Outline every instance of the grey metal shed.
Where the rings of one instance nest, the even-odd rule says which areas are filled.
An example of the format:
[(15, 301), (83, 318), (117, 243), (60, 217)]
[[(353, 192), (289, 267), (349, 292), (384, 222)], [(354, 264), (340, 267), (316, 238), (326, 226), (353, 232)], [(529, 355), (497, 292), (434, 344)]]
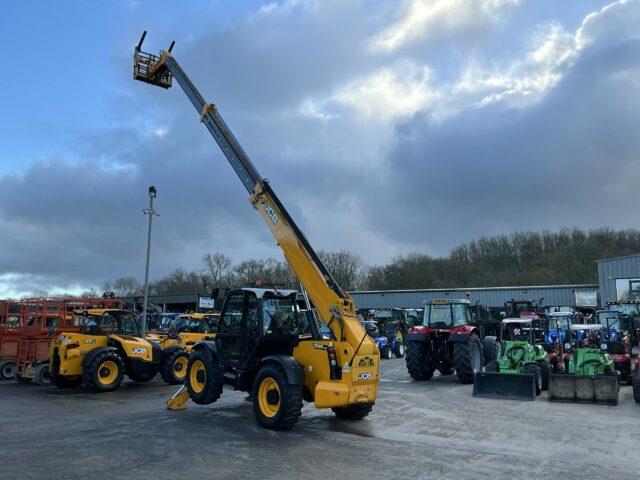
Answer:
[(605, 305), (607, 301), (611, 301), (640, 300), (640, 254), (635, 254), (608, 259), (605, 259), (597, 261), (598, 272), (600, 288), (600, 294), (601, 304)]

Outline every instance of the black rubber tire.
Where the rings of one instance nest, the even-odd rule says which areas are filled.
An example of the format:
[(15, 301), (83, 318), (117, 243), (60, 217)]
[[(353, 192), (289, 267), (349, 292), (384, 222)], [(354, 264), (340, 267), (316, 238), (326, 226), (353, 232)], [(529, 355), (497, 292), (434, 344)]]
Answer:
[(496, 361), (492, 361), (485, 364), (484, 371), (487, 373), (499, 373), (499, 363)]
[(79, 376), (66, 377), (58, 375), (52, 377), (52, 383), (57, 387), (61, 389), (79, 387), (83, 382), (82, 376), (78, 375)]
[[(459, 380), (463, 384), (473, 384), (476, 376), (481, 370), (483, 364), (482, 357), (482, 347), (479, 338), (475, 335), (470, 335), (468, 341), (464, 342), (456, 342), (454, 345), (454, 367)], [(476, 349), (479, 356), (479, 367), (477, 371), (474, 371), (473, 366), (472, 353), (473, 349)]]
[(4, 380), (10, 380), (14, 379), (17, 373), (17, 366), (16, 362), (12, 361), (6, 361), (1, 364), (0, 370), (0, 378)]
[(540, 395), (542, 390), (542, 385), (543, 383), (541, 370), (539, 365), (534, 363), (530, 363), (525, 365), (524, 372), (526, 374), (533, 374), (535, 383), (535, 390), (536, 396)]
[(396, 342), (396, 346), (393, 350), (393, 352), (396, 358), (402, 358), (405, 356), (406, 352), (406, 348), (404, 344), (404, 342)]
[[(302, 395), (303, 385), (298, 385), (290, 384), (284, 371), (280, 365), (270, 363), (262, 367), (256, 376), (253, 384), (252, 393), (252, 397), (253, 409), (256, 419), (261, 426), (273, 430), (289, 430), (296, 424), (301, 414), (303, 403)], [(280, 407), (275, 415), (271, 417), (266, 416), (261, 410), (259, 400), (259, 389), (262, 381), (267, 378), (272, 378), (276, 383), (279, 390), (279, 401)]]
[(496, 336), (485, 336), (482, 342), (482, 348), (483, 358), (485, 363), (492, 362), (497, 360), (498, 348), (498, 344)]
[(640, 372), (636, 371), (635, 370), (632, 376), (633, 380), (633, 393), (634, 399), (636, 403), (640, 403)]
[(35, 367), (34, 378), (34, 383), (40, 386), (47, 386), (51, 385), (52, 381), (52, 377), (49, 370), (48, 364), (41, 364)]
[(435, 369), (429, 365), (426, 356), (426, 348), (423, 342), (414, 342), (409, 340), (406, 345), (406, 354), (405, 359), (408, 372), (414, 381), (428, 381), (432, 379)]
[(346, 407), (339, 407), (331, 408), (338, 418), (348, 420), (354, 421), (358, 421), (364, 419), (372, 410), (374, 404), (359, 404), (355, 405), (351, 405)]
[(549, 364), (544, 363), (540, 363), (538, 364), (539, 366), (541, 375), (542, 383), (542, 390), (544, 391), (548, 390), (549, 386), (549, 382), (550, 368)]
[[(223, 384), (222, 371), (218, 362), (206, 348), (202, 348), (194, 351), (190, 356), (187, 371), (187, 375), (185, 381), (191, 400), (196, 404), (205, 405), (213, 403), (218, 400), (223, 390)], [(205, 385), (203, 390), (198, 392), (193, 389), (189, 379), (192, 365), (197, 361), (201, 361), (205, 369)]]
[(387, 347), (380, 351), (381, 357), (383, 359), (389, 360), (393, 358), (393, 353), (390, 347)]
[[(107, 392), (116, 390), (121, 385), (125, 372), (125, 367), (122, 358), (114, 351), (109, 350), (101, 352), (95, 356), (91, 362), (83, 368), (82, 379), (83, 383), (88, 390), (95, 392)], [(114, 381), (109, 384), (103, 384), (98, 380), (100, 368), (106, 361), (111, 361), (116, 364), (118, 371)]]
[(180, 378), (175, 375), (174, 364), (179, 357), (185, 357), (188, 362), (189, 354), (187, 350), (183, 348), (178, 348), (163, 356), (160, 372), (162, 378), (168, 385), (175, 385), (184, 383), (186, 377)]

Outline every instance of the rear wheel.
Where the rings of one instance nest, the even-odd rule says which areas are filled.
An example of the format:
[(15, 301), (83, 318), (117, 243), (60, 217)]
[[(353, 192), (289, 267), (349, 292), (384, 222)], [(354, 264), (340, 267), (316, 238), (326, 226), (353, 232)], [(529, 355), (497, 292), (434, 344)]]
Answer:
[(198, 349), (190, 356), (186, 376), (186, 385), (191, 399), (194, 403), (204, 405), (213, 403), (218, 400), (222, 392), (223, 387), (221, 370), (216, 358), (206, 349)]
[(14, 379), (17, 372), (17, 366), (15, 362), (11, 361), (5, 361), (0, 367), (0, 377), (4, 380), (9, 380)]
[(543, 388), (542, 376), (540, 367), (536, 364), (525, 364), (524, 374), (530, 374), (534, 376), (535, 388), (536, 396), (540, 395)]
[(302, 408), (302, 385), (296, 385), (290, 384), (284, 371), (278, 364), (267, 364), (258, 373), (253, 383), (252, 394), (253, 410), (258, 422), (262, 427), (275, 430), (287, 430), (292, 428), (300, 417)]
[(405, 358), (408, 371), (413, 380), (420, 381), (429, 381), (433, 376), (434, 372), (434, 368), (428, 364), (428, 360), (426, 357), (426, 345), (422, 342), (418, 342), (408, 341), (406, 347), (406, 354)]
[(361, 420), (367, 416), (372, 410), (374, 404), (359, 404), (355, 405), (351, 405), (346, 407), (339, 407), (331, 408), (338, 418), (357, 421)]
[(41, 364), (36, 367), (34, 373), (34, 381), (37, 385), (44, 386), (48, 386), (52, 384), (52, 380), (49, 368), (47, 364)]
[(481, 343), (479, 339), (476, 335), (470, 335), (466, 342), (456, 342), (454, 345), (454, 365), (459, 381), (464, 384), (469, 384), (474, 383), (476, 375), (480, 372), (482, 365)]
[(189, 354), (186, 349), (178, 348), (169, 353), (163, 360), (161, 370), (161, 376), (165, 382), (171, 385), (184, 383), (186, 377), (189, 358)]
[(122, 358), (114, 351), (103, 351), (96, 355), (86, 367), (85, 365), (82, 376), (84, 384), (89, 390), (99, 392), (106, 392), (116, 390), (122, 382), (124, 375), (124, 364)]

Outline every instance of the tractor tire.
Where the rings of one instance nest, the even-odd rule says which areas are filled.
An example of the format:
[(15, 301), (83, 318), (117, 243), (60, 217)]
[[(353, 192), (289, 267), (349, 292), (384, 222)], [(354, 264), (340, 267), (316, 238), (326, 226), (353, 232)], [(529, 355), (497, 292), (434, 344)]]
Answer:
[(384, 359), (389, 360), (393, 358), (393, 354), (392, 350), (389, 346), (385, 348), (379, 353), (381, 354), (381, 358)]
[(257, 374), (253, 384), (252, 395), (253, 410), (257, 421), (262, 427), (274, 430), (289, 430), (296, 424), (301, 414), (303, 403), (303, 385), (296, 385), (290, 384), (282, 367), (276, 364), (266, 364)]
[(396, 342), (395, 349), (394, 347), (393, 352), (396, 358), (402, 358), (404, 357), (406, 352), (406, 348), (404, 344), (404, 342)]
[(634, 399), (636, 403), (640, 403), (640, 372), (636, 371), (635, 371), (633, 375), (633, 393)]
[(372, 410), (374, 404), (360, 404), (356, 405), (352, 405), (345, 407), (339, 407), (331, 408), (338, 418), (347, 420), (358, 421), (364, 419)]
[(80, 375), (68, 377), (58, 375), (52, 377), (52, 383), (57, 387), (61, 389), (78, 387), (83, 384), (83, 379)]
[(414, 381), (428, 381), (432, 379), (435, 370), (427, 361), (424, 343), (408, 341), (406, 347), (406, 354), (405, 359), (408, 372)]
[(542, 390), (548, 390), (549, 386), (550, 365), (544, 363), (540, 363), (539, 366), (541, 375), (542, 385)]
[(499, 363), (496, 361), (491, 361), (485, 364), (484, 371), (487, 373), (499, 373)]
[(534, 363), (530, 363), (525, 365), (524, 372), (526, 374), (531, 374), (534, 376), (535, 386), (535, 390), (536, 396), (540, 395), (542, 390), (543, 384), (542, 375), (541, 370), (539, 365)]
[(47, 364), (40, 364), (35, 368), (34, 377), (34, 384), (41, 386), (48, 386), (52, 384), (52, 378)]
[(497, 360), (498, 350), (498, 345), (497, 340), (495, 336), (485, 336), (482, 342), (482, 346), (483, 358), (485, 363), (492, 362)]
[(475, 377), (481, 370), (483, 362), (482, 361), (481, 343), (479, 339), (476, 335), (470, 335), (468, 342), (456, 342), (453, 347), (454, 349), (454, 367), (459, 380), (463, 384), (470, 384), (474, 383)]
[(0, 378), (4, 380), (11, 380), (15, 378), (17, 371), (17, 364), (12, 361), (4, 361), (0, 366)]
[(195, 404), (205, 405), (213, 403), (218, 400), (223, 390), (223, 381), (221, 368), (217, 360), (213, 358), (209, 351), (205, 349), (198, 349), (189, 358), (185, 383), (191, 399)]
[(186, 376), (189, 358), (189, 354), (187, 350), (183, 348), (179, 348), (174, 350), (163, 358), (160, 371), (162, 379), (169, 385), (183, 384), (185, 380)]
[(84, 367), (82, 375), (82, 379), (85, 386), (88, 390), (95, 392), (106, 392), (116, 390), (121, 384), (123, 380), (125, 372), (125, 367), (122, 358), (114, 351), (107, 350), (97, 354), (89, 364)]

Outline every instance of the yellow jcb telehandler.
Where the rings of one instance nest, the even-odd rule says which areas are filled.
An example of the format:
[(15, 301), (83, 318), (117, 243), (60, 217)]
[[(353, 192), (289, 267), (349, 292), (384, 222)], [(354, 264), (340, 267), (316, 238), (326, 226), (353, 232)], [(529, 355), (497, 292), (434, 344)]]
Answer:
[[(185, 385), (167, 402), (170, 409), (184, 409), (189, 399), (198, 404), (211, 404), (219, 398), (224, 383), (237, 390), (249, 392), (257, 422), (263, 427), (281, 430), (293, 427), (301, 413), (303, 399), (314, 403), (317, 408), (331, 408), (338, 417), (358, 421), (369, 414), (377, 396), (380, 353), (374, 341), (365, 331), (358, 319), (353, 299), (339, 286), (277, 196), (266, 179), (261, 176), (214, 106), (206, 102), (172, 55), (173, 44), (157, 56), (141, 50), (146, 31), (135, 49), (134, 58), (134, 79), (166, 89), (176, 80), (196, 109), (201, 121), (213, 136), (249, 194), (249, 202), (259, 213), (282, 249), (286, 259), (302, 285), (307, 311), (306, 319), (299, 318), (295, 304), (296, 292), (270, 288), (232, 290), (226, 297), (214, 341), (201, 341), (195, 344), (189, 359)], [(330, 333), (324, 335), (318, 323), (326, 324)], [(310, 308), (311, 301), (316, 310)]]
[(99, 392), (113, 391), (119, 387), (123, 380), (125, 374), (132, 380), (138, 382), (146, 382), (152, 379), (159, 370), (163, 354), (161, 347), (157, 343), (141, 338), (139, 328), (135, 314), (131, 311), (110, 309), (89, 309), (75, 314), (80, 327), (79, 332), (63, 332), (51, 343), (50, 360), (52, 382), (60, 388), (84, 385), (88, 390)]

